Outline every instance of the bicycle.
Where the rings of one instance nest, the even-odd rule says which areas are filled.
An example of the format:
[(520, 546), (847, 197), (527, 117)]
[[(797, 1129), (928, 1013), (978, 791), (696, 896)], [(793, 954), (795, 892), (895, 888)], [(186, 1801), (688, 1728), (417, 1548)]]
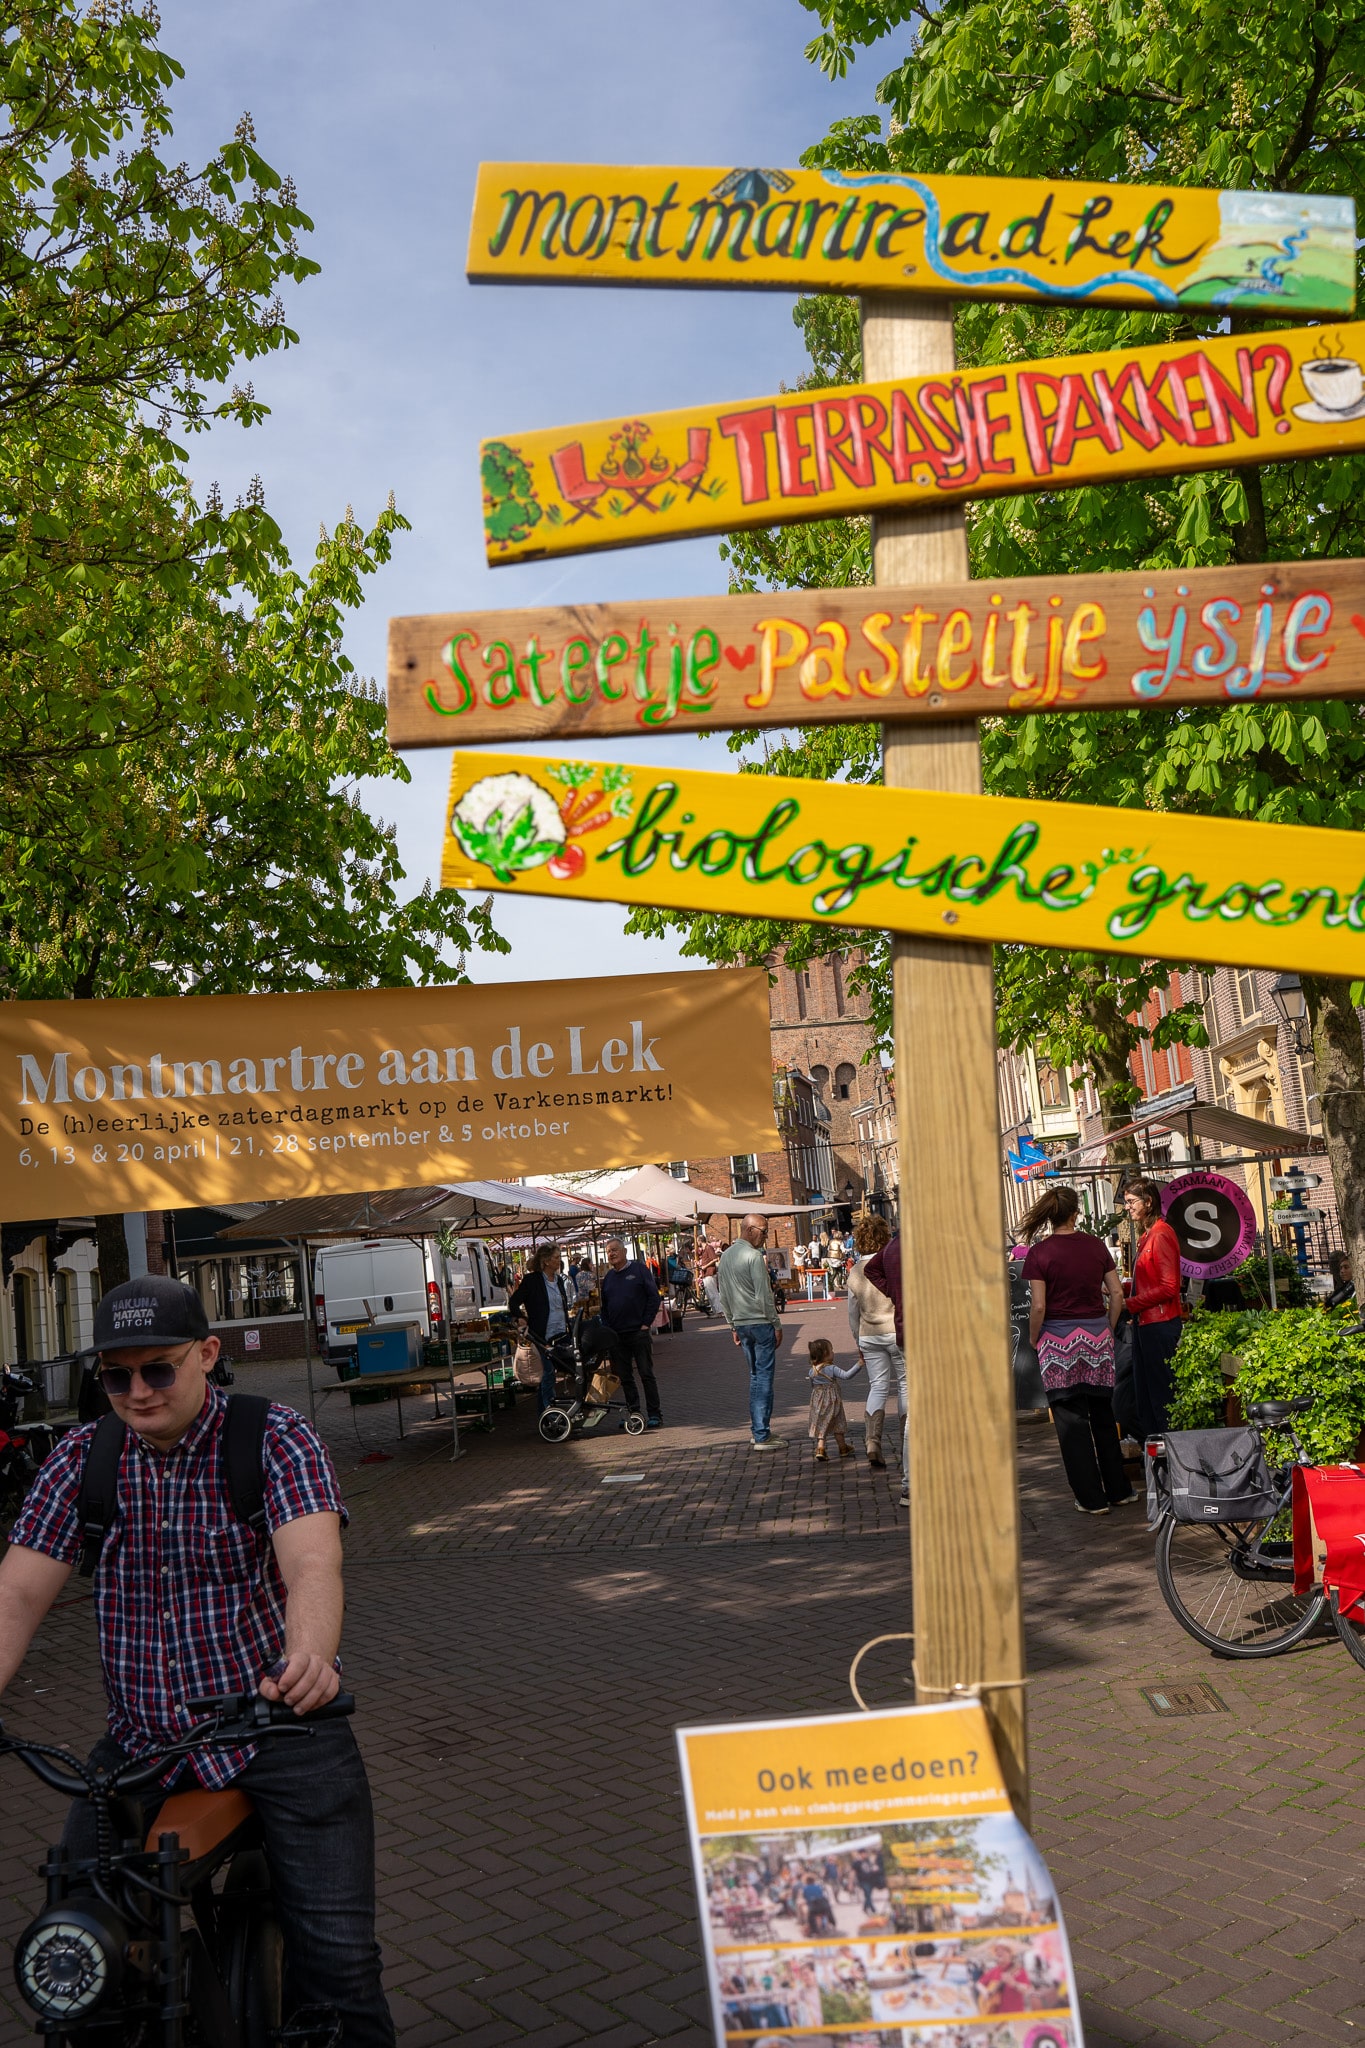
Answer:
[(338, 2048), (341, 2016), (330, 2008), (307, 2007), (282, 2026), (282, 1940), (258, 1818), (242, 1790), (173, 1792), (164, 1800), (143, 1844), (135, 1795), (152, 1787), (171, 1763), (197, 1749), (314, 1733), (310, 1723), (351, 1714), (355, 1699), (343, 1692), (305, 1718), (253, 1694), (230, 1694), (190, 1699), (188, 1710), (210, 1718), (153, 1759), (137, 1759), (106, 1772), (66, 1750), (0, 1733), (0, 1754), (14, 1754), (44, 1783), (69, 1797), (88, 1799), (94, 1808), (97, 1850), (91, 1858), (72, 1858), (62, 1843), (50, 1849), (40, 1872), (47, 1885), (46, 1904), (18, 1938), (13, 1961), (19, 1991), (36, 2016), (36, 2031), (62, 2048)]
[[(1312, 1396), (1249, 1403), (1244, 1414), (1260, 1440), (1277, 1500), (1272, 1515), (1247, 1522), (1179, 1523), (1168, 1509), (1158, 1530), (1155, 1561), (1159, 1587), (1173, 1617), (1188, 1634), (1222, 1658), (1252, 1660), (1282, 1654), (1306, 1640), (1328, 1615), (1349, 1653), (1365, 1669), (1365, 1620), (1341, 1614), (1335, 1595), (1316, 1585), (1304, 1594), (1295, 1594), (1290, 1512), (1294, 1469), (1313, 1465), (1294, 1428), (1293, 1417), (1312, 1409)], [(1277, 1463), (1267, 1443), (1266, 1431), (1285, 1432), (1294, 1454)], [(1151, 1439), (1146, 1449), (1164, 1478), (1162, 1439)]]

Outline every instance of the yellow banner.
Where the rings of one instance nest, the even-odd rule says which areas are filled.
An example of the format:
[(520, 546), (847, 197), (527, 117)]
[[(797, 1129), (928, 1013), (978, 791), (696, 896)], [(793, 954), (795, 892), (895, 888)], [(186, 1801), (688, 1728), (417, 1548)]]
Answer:
[(1354, 976), (1365, 976), (1365, 835), (1317, 828), (1266, 825), (1159, 812), (845, 785), (756, 775), (731, 775), (460, 752), (454, 756), (442, 870), (443, 884), (894, 930), (972, 941), (1028, 941), (1049, 946)]
[(1335, 454), (1365, 448), (1365, 322), (1262, 336), (1229, 336), (763, 398), (533, 431), (483, 442), (481, 468), (487, 556), (491, 564), (903, 506), (1055, 490), (1134, 477)]
[(620, 1165), (687, 1153), (698, 1156), (769, 1150), (775, 1146), (766, 973), (747, 969), (559, 982), (352, 992), (0, 1004), (0, 1210), (9, 1220), (284, 1198)]
[(1133, 185), (833, 170), (488, 163), (480, 166), (466, 269), (473, 280), (855, 291), (902, 289), (949, 295), (1162, 308), (1251, 309), (1277, 313), (1350, 315), (1354, 302), (1354, 203), (1349, 198)]

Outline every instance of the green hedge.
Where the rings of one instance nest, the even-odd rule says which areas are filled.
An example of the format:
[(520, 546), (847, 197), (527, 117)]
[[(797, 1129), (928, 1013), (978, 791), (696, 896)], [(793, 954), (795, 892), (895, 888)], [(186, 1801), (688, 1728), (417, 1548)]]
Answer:
[(1234, 1389), (1242, 1403), (1311, 1395), (1315, 1406), (1295, 1425), (1309, 1455), (1323, 1463), (1352, 1458), (1365, 1421), (1365, 1338), (1343, 1338), (1343, 1328), (1356, 1319), (1354, 1306), (1334, 1313), (1317, 1307), (1276, 1311), (1196, 1311), (1185, 1326), (1173, 1363), (1176, 1393), (1169, 1416), (1172, 1428), (1218, 1427), (1224, 1420), (1227, 1388), (1218, 1363), (1223, 1352), (1237, 1353), (1245, 1362)]

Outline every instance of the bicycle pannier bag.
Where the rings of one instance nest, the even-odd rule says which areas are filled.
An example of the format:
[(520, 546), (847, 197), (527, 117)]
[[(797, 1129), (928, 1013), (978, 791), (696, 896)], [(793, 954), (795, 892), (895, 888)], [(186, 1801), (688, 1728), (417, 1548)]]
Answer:
[(1257, 1431), (1247, 1426), (1209, 1430), (1164, 1432), (1171, 1512), (1176, 1522), (1245, 1522), (1272, 1517), (1279, 1503)]

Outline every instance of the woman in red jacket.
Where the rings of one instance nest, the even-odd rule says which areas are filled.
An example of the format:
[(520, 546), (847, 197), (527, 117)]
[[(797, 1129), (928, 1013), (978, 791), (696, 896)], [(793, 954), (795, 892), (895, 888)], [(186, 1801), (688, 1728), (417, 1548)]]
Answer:
[(1172, 1362), (1182, 1329), (1180, 1250), (1176, 1233), (1162, 1217), (1159, 1187), (1150, 1180), (1138, 1179), (1129, 1183), (1122, 1199), (1140, 1239), (1132, 1280), (1125, 1283), (1126, 1305), (1133, 1319), (1134, 1392), (1141, 1438), (1163, 1434), (1174, 1389)]

